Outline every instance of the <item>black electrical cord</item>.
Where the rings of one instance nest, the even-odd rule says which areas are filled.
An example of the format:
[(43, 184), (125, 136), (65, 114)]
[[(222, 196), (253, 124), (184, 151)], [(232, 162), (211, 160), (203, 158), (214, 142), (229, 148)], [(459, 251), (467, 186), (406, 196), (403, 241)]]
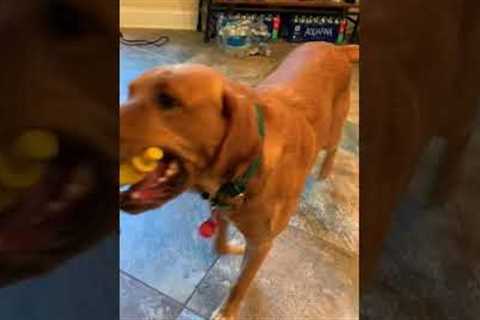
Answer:
[(147, 46), (151, 45), (155, 46), (160, 47), (166, 44), (171, 40), (168, 36), (161, 36), (156, 39), (152, 40), (147, 40), (127, 39), (125, 38), (121, 32), (120, 34), (120, 43), (127, 46)]

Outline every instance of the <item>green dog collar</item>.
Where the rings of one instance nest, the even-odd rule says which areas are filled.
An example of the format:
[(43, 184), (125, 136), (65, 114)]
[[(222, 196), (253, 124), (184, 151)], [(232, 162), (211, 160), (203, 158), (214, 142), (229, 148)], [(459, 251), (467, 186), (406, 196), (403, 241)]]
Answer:
[[(228, 209), (230, 206), (222, 202), (222, 199), (227, 198), (234, 198), (239, 196), (243, 194), (246, 190), (248, 183), (252, 177), (256, 174), (262, 163), (261, 156), (254, 159), (245, 172), (242, 176), (232, 181), (226, 183), (221, 186), (214, 197), (210, 201), (212, 206), (224, 209)], [(257, 122), (258, 131), (261, 138), (263, 140), (265, 136), (265, 124), (263, 111), (262, 111), (260, 106), (256, 104), (255, 107)]]

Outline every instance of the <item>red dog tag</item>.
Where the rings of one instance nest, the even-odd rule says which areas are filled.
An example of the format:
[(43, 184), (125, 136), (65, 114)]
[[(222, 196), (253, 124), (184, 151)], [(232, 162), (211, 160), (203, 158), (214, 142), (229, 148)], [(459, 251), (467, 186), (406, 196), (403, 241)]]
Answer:
[(218, 223), (215, 219), (211, 218), (207, 220), (200, 225), (199, 230), (200, 235), (205, 238), (209, 238), (213, 236), (215, 234)]
[(211, 217), (200, 225), (199, 230), (200, 235), (205, 238), (209, 238), (213, 236), (216, 232), (217, 226), (218, 226), (218, 222), (219, 216), (223, 213), (218, 209), (214, 209), (212, 212)]

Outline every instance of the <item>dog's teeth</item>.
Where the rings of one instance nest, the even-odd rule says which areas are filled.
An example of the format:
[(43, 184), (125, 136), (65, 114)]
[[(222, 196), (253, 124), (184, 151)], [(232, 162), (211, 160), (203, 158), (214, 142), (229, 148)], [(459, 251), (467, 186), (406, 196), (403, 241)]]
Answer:
[(174, 170), (174, 172), (178, 172), (179, 168), (179, 165), (177, 161), (172, 161), (169, 165), (169, 169)]
[(168, 177), (170, 177), (174, 175), (178, 172), (179, 168), (178, 163), (176, 162), (171, 162), (168, 167), (168, 168), (165, 173)]
[(133, 199), (139, 199), (141, 198), (141, 194), (138, 192), (135, 192), (131, 193), (130, 197)]
[(166, 182), (168, 180), (167, 177), (161, 177), (157, 179), (157, 182), (162, 183)]

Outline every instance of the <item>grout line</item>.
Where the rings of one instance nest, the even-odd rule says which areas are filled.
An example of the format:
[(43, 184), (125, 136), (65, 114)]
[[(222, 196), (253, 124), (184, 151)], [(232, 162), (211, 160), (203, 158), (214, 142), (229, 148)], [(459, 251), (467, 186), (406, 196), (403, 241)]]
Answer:
[(181, 311), (182, 312), (177, 316), (177, 320), (179, 316), (180, 318), (181, 313), (183, 313), (184, 310), (186, 310), (191, 313), (195, 315), (197, 317), (203, 320), (208, 320), (208, 318), (206, 318), (189, 308), (185, 306)]
[(127, 272), (120, 269), (120, 273), (125, 275), (127, 277), (140, 283), (146, 287), (167, 298), (173, 301), (181, 306), (180, 311), (176, 318), (177, 319), (185, 309), (202, 319), (207, 319), (190, 308), (186, 306), (196, 292), (200, 284), (204, 281), (206, 277), (216, 264), (220, 260), (221, 256), (218, 256), (207, 269), (204, 275), (198, 282), (192, 292), (186, 300), (184, 304), (174, 298), (151, 286)]
[(291, 225), (289, 224), (287, 228), (291, 228), (294, 229), (307, 236), (312, 237), (315, 239), (325, 243), (327, 246), (334, 250), (338, 251), (345, 256), (350, 258), (359, 256), (358, 255), (358, 254), (352, 251), (346, 249), (338, 245), (332, 241), (330, 241), (320, 236), (316, 235), (313, 234), (297, 226)]
[(194, 289), (190, 295), (186, 300), (186, 301), (183, 305), (184, 308), (187, 308), (187, 305), (193, 296), (196, 292), (199, 286), (205, 279), (209, 273), (213, 268), (219, 260), (221, 256), (218, 256), (209, 267), (206, 271), (204, 275), (197, 284), (196, 284)]
[(125, 275), (127, 277), (140, 283), (144, 286), (154, 291), (158, 294), (169, 299), (178, 304), (183, 308), (183, 304), (179, 301), (172, 297), (153, 287), (149, 285), (143, 281), (128, 273), (120, 269), (120, 273)]

